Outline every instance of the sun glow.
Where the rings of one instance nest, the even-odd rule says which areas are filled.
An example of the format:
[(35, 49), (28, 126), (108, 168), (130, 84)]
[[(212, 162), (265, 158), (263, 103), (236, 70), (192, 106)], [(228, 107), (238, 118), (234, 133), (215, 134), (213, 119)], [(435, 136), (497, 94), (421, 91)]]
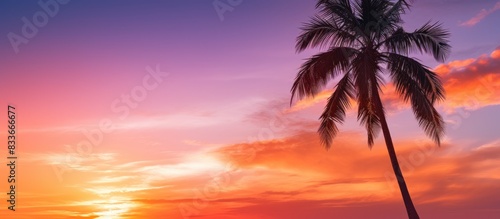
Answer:
[(96, 201), (94, 202), (98, 209), (98, 211), (94, 213), (98, 217), (95, 219), (117, 219), (124, 218), (124, 215), (130, 211), (130, 210), (136, 206), (136, 204), (126, 199), (118, 198), (109, 198), (111, 199), (100, 201)]

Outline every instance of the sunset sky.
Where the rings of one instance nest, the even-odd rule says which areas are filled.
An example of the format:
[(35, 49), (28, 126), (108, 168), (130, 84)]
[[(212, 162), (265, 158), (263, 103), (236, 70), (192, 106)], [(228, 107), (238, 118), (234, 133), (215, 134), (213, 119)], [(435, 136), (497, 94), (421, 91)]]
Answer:
[[(304, 59), (318, 52), (311, 49), (299, 54), (295, 53), (295, 40), (303, 23), (316, 13), (314, 0), (217, 0), (213, 1), (177, 0), (167, 1), (53, 0), (27, 1), (4, 0), (0, 2), (0, 108), (5, 109), (0, 114), (0, 136), (2, 140), (0, 178), (1, 200), (7, 200), (7, 105), (15, 105), (17, 118), (17, 155), (16, 212), (8, 210), (8, 201), (0, 203), (0, 218), (33, 219), (81, 219), (198, 218), (202, 219), (343, 218), (355, 219), (372, 218), (406, 218), (406, 211), (390, 163), (382, 136), (378, 137), (373, 148), (369, 149), (365, 130), (356, 121), (356, 110), (347, 112), (347, 120), (330, 150), (325, 150), (316, 132), (324, 105), (333, 89), (331, 85), (313, 99), (306, 99), (289, 104), (291, 87), (295, 76)], [(421, 218), (500, 218), (500, 27), (500, 0), (415, 0), (411, 11), (404, 16), (406, 30), (414, 30), (429, 20), (441, 22), (451, 33), (452, 52), (446, 63), (438, 63), (429, 56), (411, 54), (440, 74), (446, 91), (446, 100), (436, 105), (446, 122), (446, 134), (442, 146), (437, 148), (419, 127), (408, 104), (403, 103), (394, 92), (392, 83), (385, 84), (383, 99), (387, 110), (389, 126), (408, 187)], [(227, 11), (219, 14), (214, 5), (227, 7)], [(25, 20), (36, 29), (26, 28)]]

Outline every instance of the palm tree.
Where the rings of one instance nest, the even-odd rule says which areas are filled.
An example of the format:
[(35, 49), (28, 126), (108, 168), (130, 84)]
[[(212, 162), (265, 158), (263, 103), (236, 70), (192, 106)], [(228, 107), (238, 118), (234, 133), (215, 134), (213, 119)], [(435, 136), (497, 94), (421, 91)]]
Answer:
[(383, 105), (380, 96), (384, 82), (384, 75), (391, 79), (397, 91), (405, 102), (410, 102), (414, 115), (425, 132), (440, 146), (440, 139), (444, 133), (444, 123), (442, 118), (434, 107), (435, 102), (444, 99), (444, 90), (438, 75), (418, 60), (407, 56), (411, 51), (432, 54), (437, 61), (444, 62), (451, 48), (448, 42), (449, 32), (443, 29), (439, 23), (427, 23), (412, 32), (408, 32), (403, 29), (401, 15), (408, 11), (411, 5), (409, 1), (371, 0), (319, 0), (315, 6), (320, 12), (303, 26), (301, 35), (297, 38), (296, 47), (297, 52), (301, 52), (308, 48), (328, 48), (328, 50), (315, 55), (305, 61), (298, 72), (291, 90), (291, 103), (295, 97), (302, 98), (315, 96), (331, 79), (340, 78), (320, 118), (321, 123), (318, 132), (325, 147), (329, 150), (333, 139), (339, 131), (337, 125), (343, 123), (351, 99), (358, 102), (358, 119), (367, 131), (370, 149), (378, 132), (382, 129), (392, 166), (410, 219), (418, 219), (419, 217), (413, 204), (400, 168), (386, 119)]

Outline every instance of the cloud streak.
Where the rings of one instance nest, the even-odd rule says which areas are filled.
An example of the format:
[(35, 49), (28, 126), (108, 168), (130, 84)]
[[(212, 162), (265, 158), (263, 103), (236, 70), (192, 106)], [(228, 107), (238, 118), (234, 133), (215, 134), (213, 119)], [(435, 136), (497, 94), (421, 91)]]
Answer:
[[(240, 149), (239, 145), (233, 145), (220, 148), (216, 152), (222, 160), (233, 163), (241, 169), (238, 179), (233, 183), (231, 192), (224, 194), (224, 198), (234, 200), (229, 211), (222, 214), (211, 212), (199, 217), (204, 218), (216, 218), (223, 215), (229, 218), (239, 216), (251, 218), (271, 218), (280, 217), (299, 218), (300, 212), (307, 211), (309, 217), (315, 218), (324, 217), (333, 217), (366, 218), (366, 214), (357, 214), (355, 209), (361, 207), (375, 211), (373, 218), (386, 218), (390, 208), (397, 209), (400, 197), (396, 182), (389, 177), (393, 175), (384, 145), (380, 141), (370, 152), (358, 133), (343, 133), (336, 139), (331, 151), (326, 151), (321, 147), (316, 132), (302, 132), (286, 138), (262, 142), (254, 142), (245, 147), (255, 149), (255, 158), (250, 160), (239, 157), (233, 153)], [(452, 142), (447, 143), (440, 148), (424, 140), (399, 139), (395, 141), (401, 166), (406, 176), (416, 203), (422, 211), (422, 216), (431, 217), (439, 214), (446, 218), (453, 215), (457, 218), (468, 218), (469, 212), (479, 210), (478, 215), (487, 215), (488, 209), (495, 211), (492, 204), (498, 201), (500, 176), (499, 159), (494, 155), (500, 152), (498, 141), (489, 142), (486, 147), (480, 145), (471, 149), (456, 151), (457, 144)], [(226, 208), (223, 204), (213, 201), (211, 209)], [(249, 197), (258, 197), (262, 199), (257, 202), (243, 201)], [(391, 215), (404, 217), (404, 212), (391, 211)], [(279, 214), (274, 213), (277, 209), (289, 209)], [(386, 212), (379, 212), (375, 210), (383, 206)], [(436, 204), (442, 209), (436, 209)], [(456, 211), (462, 212), (461, 216)]]
[(463, 26), (470, 27), (474, 26), (487, 17), (487, 16), (500, 9), (500, 2), (497, 2), (494, 6), (494, 7), (488, 10), (484, 9), (483, 8), (480, 12), (470, 19), (466, 21), (461, 23), (460, 26)]

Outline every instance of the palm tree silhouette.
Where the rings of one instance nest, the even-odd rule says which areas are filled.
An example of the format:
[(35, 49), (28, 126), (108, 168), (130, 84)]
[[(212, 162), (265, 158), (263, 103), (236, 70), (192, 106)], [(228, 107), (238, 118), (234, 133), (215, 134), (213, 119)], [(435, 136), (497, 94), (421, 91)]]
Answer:
[(444, 99), (444, 90), (438, 75), (418, 60), (407, 56), (411, 51), (432, 54), (437, 61), (444, 62), (450, 51), (451, 47), (448, 43), (449, 32), (443, 29), (439, 23), (427, 23), (412, 32), (407, 32), (403, 29), (401, 15), (410, 9), (410, 2), (402, 0), (397, 1), (383, 0), (319, 0), (315, 6), (320, 12), (303, 26), (301, 35), (297, 38), (296, 47), (297, 52), (301, 52), (307, 48), (329, 48), (326, 52), (319, 53), (306, 60), (301, 66), (291, 89), (291, 104), (295, 96), (301, 98), (315, 96), (331, 79), (340, 78), (320, 118), (321, 123), (318, 132), (325, 147), (329, 150), (333, 139), (339, 131), (337, 125), (343, 123), (351, 98), (358, 103), (358, 119), (367, 131), (369, 148), (373, 146), (375, 136), (382, 129), (392, 166), (410, 219), (419, 219), (418, 214), (413, 204), (400, 168), (386, 119), (383, 105), (380, 97), (381, 87), (384, 83), (384, 74), (391, 79), (397, 91), (405, 102), (410, 102), (414, 114), (423, 130), (440, 146), (440, 137), (444, 134), (444, 123), (442, 118), (433, 106), (435, 102)]

